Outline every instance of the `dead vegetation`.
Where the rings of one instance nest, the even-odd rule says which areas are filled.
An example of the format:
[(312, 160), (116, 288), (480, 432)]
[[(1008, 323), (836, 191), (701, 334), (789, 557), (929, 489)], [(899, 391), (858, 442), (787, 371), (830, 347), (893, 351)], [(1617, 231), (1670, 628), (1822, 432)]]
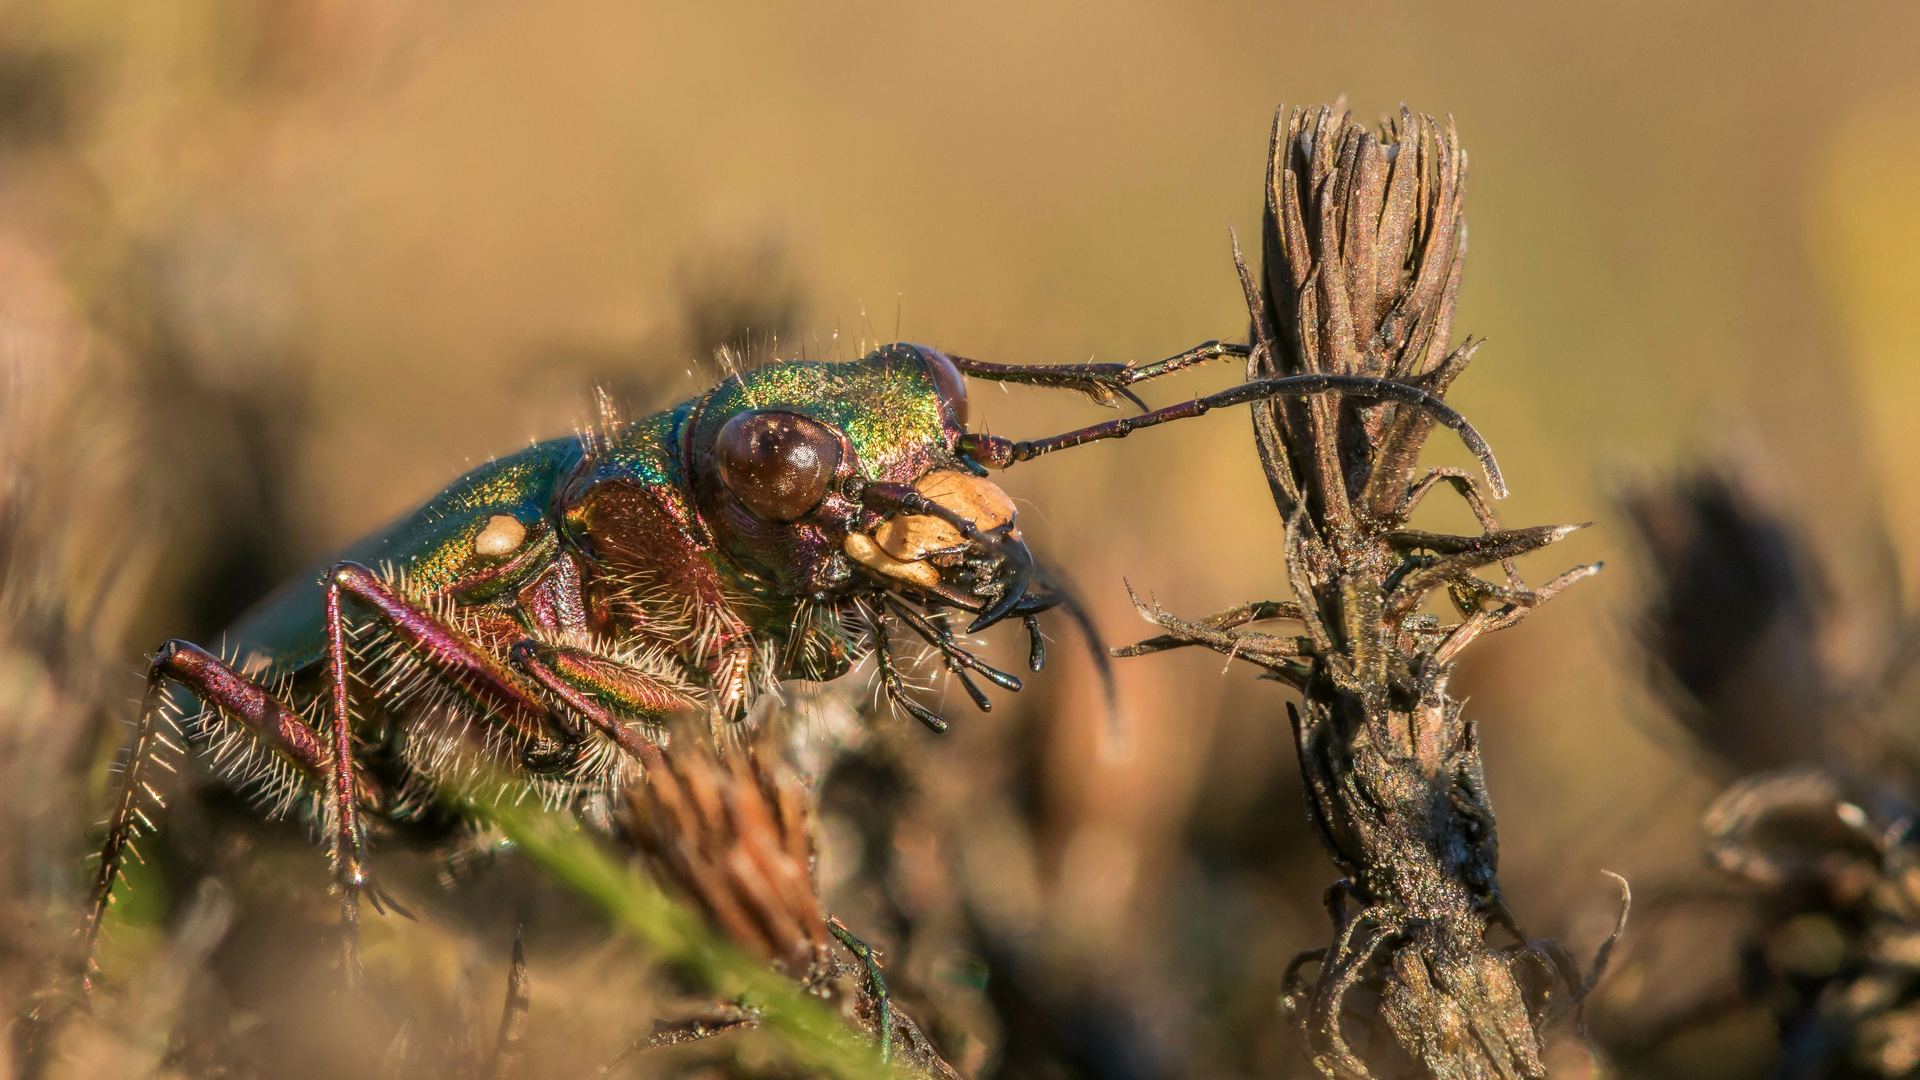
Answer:
[[(1069, 672), (937, 745), (862, 699), (800, 686), (769, 730), (785, 737), (815, 808), (805, 841), (792, 822), (793, 781), (688, 757), (675, 775), (767, 808), (752, 830), (700, 813), (653, 837), (654, 870), (742, 946), (785, 957), (795, 984), (821, 988), (864, 1035), (876, 1035), (879, 985), (925, 1037), (895, 1028), (894, 1052), (933, 1073), (1017, 1077), (1541, 1074), (1543, 1029), (1592, 986), (1562, 948), (1521, 935), (1496, 878), (1497, 840), (1475, 725), (1448, 687), (1468, 643), (1518, 622), (1571, 577), (1529, 587), (1511, 561), (1564, 535), (1556, 526), (1452, 535), (1411, 528), (1414, 502), (1432, 492), (1491, 507), (1476, 478), (1446, 469), (1407, 485), (1432, 417), (1407, 405), (1325, 395), (1258, 409), (1256, 443), (1286, 534), (1279, 555), (1297, 595), (1191, 622), (1160, 615), (1166, 636), (1254, 663), (1301, 695), (1289, 735), (1268, 688), (1200, 682), (1197, 666), (1140, 674), (1143, 708), (1178, 732), (1122, 771), (1090, 768), (1093, 683)], [(219, 118), (191, 155), (213, 179), (114, 157), (137, 119), (99, 111), (118, 57), (12, 44), (0, 56), (0, 154), (10, 166), (0, 227), (5, 387), (0, 393), (0, 866), (6, 873), (0, 978), (10, 1016), (44, 1017), (63, 964), (93, 811), (143, 650), (164, 633), (207, 634), (312, 551), (318, 490), (302, 464), (328, 436), (312, 423), (311, 327), (289, 317), (276, 251), (223, 198), (248, 186), (247, 155), (305, 100), (405, 60), (356, 54), (354, 32), (306, 45), (297, 20), (268, 20), (219, 55), (225, 73), (179, 108)], [(93, 1015), (40, 1042), (31, 1019), (13, 1027), (14, 1076), (363, 1076), (790, 1075), (780, 1044), (747, 1030), (624, 1059), (626, 1048), (733, 1014), (607, 931), (603, 914), (553, 884), (494, 834), (425, 836), (394, 846), (381, 870), (422, 919), (372, 921), (367, 996), (340, 995), (324, 887), (298, 829), (262, 826), (202, 775), (187, 775), (111, 935), (107, 988)], [(1695, 890), (1743, 920), (1726, 958), (1734, 975), (1657, 1015), (1603, 989), (1589, 1004), (1611, 1075), (1704, 1075), (1671, 1049), (1696, 1033), (1779, 1051), (1749, 1075), (1898, 1076), (1914, 1064), (1914, 898), (1902, 626), (1868, 631), (1888, 655), (1865, 677), (1832, 667), (1831, 614), (1783, 522), (1707, 477), (1639, 507), (1691, 525), (1649, 546), (1655, 563), (1735, 570), (1728, 586), (1670, 573), (1647, 640), (1678, 720), (1699, 738), (1701, 771), (1731, 785), (1709, 811), (1704, 844), (1721, 877)], [(1472, 353), (1452, 339), (1465, 161), (1450, 128), (1406, 114), (1386, 133), (1366, 132), (1336, 111), (1308, 111), (1280, 126), (1258, 274), (1247, 273), (1257, 377), (1317, 371), (1389, 377), (1443, 396)], [(692, 353), (799, 332), (811, 295), (782, 242), (684, 257), (679, 316), (644, 336), (564, 341), (529, 358), (516, 390), (569, 398), (594, 379), (654, 401), (673, 396)], [(738, 845), (784, 864), (792, 907), (739, 921), (718, 914), (738, 892), (703, 871)], [(876, 948), (877, 972), (840, 945), (820, 960), (829, 911)], [(1338, 871), (1330, 945), (1316, 903), (1326, 852)], [(1526, 921), (1567, 934), (1570, 911), (1542, 903)], [(1551, 879), (1592, 870), (1570, 859), (1528, 872)], [(1663, 899), (1626, 940), (1657, 934)], [(1629, 951), (1641, 986), (1664, 969)], [(1546, 675), (1496, 667), (1514, 686)], [(1256, 620), (1297, 624), (1263, 637)]]
[[(1134, 654), (1197, 644), (1256, 665), (1301, 693), (1302, 705), (1288, 704), (1311, 821), (1343, 877), (1326, 890), (1335, 939), (1290, 964), (1286, 1003), (1326, 1076), (1545, 1076), (1543, 1026), (1591, 991), (1612, 937), (1586, 977), (1558, 942), (1528, 939), (1503, 901), (1497, 877), (1498, 841), (1475, 725), (1447, 689), (1461, 652), (1482, 635), (1515, 626), (1540, 604), (1600, 567), (1576, 567), (1533, 589), (1524, 582), (1514, 560), (1566, 537), (1579, 526), (1502, 529), (1490, 501), (1506, 492), (1490, 461), (1485, 480), (1456, 469), (1415, 467), (1436, 419), (1428, 409), (1336, 393), (1255, 407), (1255, 442), (1286, 532), (1283, 556), (1296, 600), (1252, 603), (1193, 622), (1141, 606), (1168, 634), (1130, 649)], [(1336, 106), (1284, 114), (1275, 123), (1259, 279), (1242, 270), (1254, 333), (1248, 378), (1324, 373), (1389, 379), (1442, 397), (1472, 358), (1477, 342), (1453, 343), (1451, 330), (1467, 244), (1462, 214), (1467, 160), (1452, 126), (1406, 111), (1375, 134)], [(1484, 530), (1479, 536), (1441, 535), (1409, 528), (1420, 501), (1438, 489), (1465, 498)], [(1435, 593), (1452, 602), (1451, 622), (1421, 609)], [(1281, 635), (1247, 627), (1272, 620), (1299, 624), (1301, 632)], [(1476, 575), (1497, 566), (1500, 584)]]

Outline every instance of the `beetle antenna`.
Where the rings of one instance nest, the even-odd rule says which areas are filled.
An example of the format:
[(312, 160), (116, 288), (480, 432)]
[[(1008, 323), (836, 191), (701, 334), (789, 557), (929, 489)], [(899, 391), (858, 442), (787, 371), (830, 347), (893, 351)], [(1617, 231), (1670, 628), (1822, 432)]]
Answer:
[(1439, 397), (1415, 385), (1384, 378), (1357, 375), (1305, 374), (1250, 381), (1230, 389), (1132, 417), (1126, 417), (1039, 440), (1016, 442), (989, 435), (970, 433), (961, 437), (956, 449), (964, 456), (980, 464), (1002, 469), (1047, 453), (1097, 441), (1125, 437), (1135, 430), (1201, 415), (1216, 408), (1235, 406), (1285, 396), (1304, 397), (1333, 394), (1385, 401), (1420, 409), (1456, 433), (1481, 464), (1496, 498), (1508, 495), (1497, 462), (1485, 440), (1462, 415), (1445, 404)]
[(1130, 385), (1171, 374), (1214, 359), (1245, 359), (1251, 351), (1247, 345), (1209, 341), (1174, 356), (1151, 364), (1095, 363), (1056, 365), (1009, 365), (985, 362), (948, 354), (948, 358), (958, 370), (971, 378), (1069, 390), (1081, 393), (1100, 404), (1116, 408), (1124, 398), (1145, 413), (1149, 411), (1147, 405), (1129, 389)]

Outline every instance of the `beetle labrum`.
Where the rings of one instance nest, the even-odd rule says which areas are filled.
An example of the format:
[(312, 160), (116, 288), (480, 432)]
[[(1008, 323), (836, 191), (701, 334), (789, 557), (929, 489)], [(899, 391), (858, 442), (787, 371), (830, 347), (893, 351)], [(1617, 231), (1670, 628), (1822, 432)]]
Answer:
[(938, 732), (947, 722), (910, 698), (888, 646), (887, 627), (902, 624), (932, 645), (982, 709), (988, 704), (970, 674), (1017, 691), (1020, 681), (974, 658), (945, 626), (946, 610), (973, 614), (969, 634), (1016, 615), (1032, 636), (1031, 668), (1044, 663), (1036, 616), (1063, 601), (1035, 570), (1009, 498), (986, 478), (989, 469), (1223, 407), (1284, 395), (1340, 394), (1422, 408), (1458, 433), (1501, 487), (1490, 452), (1466, 420), (1417, 386), (1379, 378), (1312, 374), (1252, 381), (1204, 398), (1025, 443), (968, 431), (966, 377), (1076, 390), (1108, 404), (1141, 403), (1129, 386), (1216, 358), (1246, 358), (1248, 347), (1212, 341), (1155, 364), (996, 365), (898, 343), (851, 362), (780, 361), (730, 377), (702, 395), (645, 418), (539, 444), (471, 471), (409, 516), (351, 547), (325, 573), (291, 583), (232, 626), (220, 655), (176, 639), (157, 651), (81, 929), (91, 982), (93, 943), (153, 791), (147, 771), (183, 738), (230, 783), (251, 788), (267, 814), (307, 813), (326, 835), (342, 903), (350, 974), (361, 893), (382, 904), (365, 864), (366, 824), (421, 815), (443, 784), (488, 768), (522, 776), (556, 807), (612, 796), (644, 774), (669, 715), (703, 708), (717, 725), (737, 719), (781, 678), (833, 679), (871, 655), (888, 698)]

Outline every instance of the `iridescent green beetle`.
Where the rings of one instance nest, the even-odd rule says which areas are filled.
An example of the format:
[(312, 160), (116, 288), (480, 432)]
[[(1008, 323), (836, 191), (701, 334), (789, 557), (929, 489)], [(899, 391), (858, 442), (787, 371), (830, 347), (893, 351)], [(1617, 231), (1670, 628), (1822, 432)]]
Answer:
[(783, 678), (834, 679), (871, 655), (888, 697), (936, 731), (947, 723), (908, 697), (888, 645), (888, 626), (901, 623), (933, 646), (983, 710), (988, 704), (970, 674), (1016, 691), (1020, 681), (981, 662), (959, 645), (943, 619), (950, 609), (974, 614), (969, 633), (1016, 615), (1028, 625), (1035, 671), (1044, 662), (1036, 616), (1063, 600), (1035, 569), (1010, 502), (986, 473), (1044, 453), (1267, 397), (1335, 393), (1420, 407), (1458, 432), (1491, 469), (1491, 455), (1464, 420), (1417, 386), (1368, 377), (1309, 375), (1245, 383), (1222, 393), (1039, 441), (1017, 443), (969, 431), (965, 376), (1078, 390), (1108, 404), (1139, 400), (1127, 387), (1216, 357), (1246, 357), (1247, 347), (1211, 342), (1158, 363), (1011, 367), (951, 357), (928, 347), (893, 344), (852, 363), (778, 362), (729, 378), (699, 397), (630, 424), (609, 420), (595, 433), (545, 442), (472, 471), (400, 522), (349, 548), (331, 569), (283, 588), (229, 630), (221, 657), (182, 640), (164, 643), (150, 666), (149, 689), (109, 825), (82, 934), (88, 955), (151, 789), (146, 772), (179, 734), (229, 782), (252, 790), (269, 815), (301, 814), (326, 832), (343, 903), (350, 972), (360, 893), (381, 902), (363, 860), (368, 824), (409, 820), (431, 807), (442, 784), (484, 768), (524, 775), (553, 805), (588, 809), (644, 774), (667, 717), (691, 708), (730, 723)]

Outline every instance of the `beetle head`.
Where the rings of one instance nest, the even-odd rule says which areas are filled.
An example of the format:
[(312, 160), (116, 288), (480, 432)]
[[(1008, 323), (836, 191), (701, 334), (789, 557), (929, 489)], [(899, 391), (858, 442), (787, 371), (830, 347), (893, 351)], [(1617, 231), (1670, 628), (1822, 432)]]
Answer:
[(692, 496), (721, 556), (747, 589), (768, 599), (829, 600), (864, 591), (885, 591), (981, 613), (976, 629), (1016, 611), (1032, 612), (1044, 605), (1025, 594), (1032, 566), (1011, 500), (956, 448), (966, 433), (967, 403), (964, 378), (942, 353), (920, 346), (892, 345), (852, 363), (778, 363), (727, 379), (701, 402), (684, 429), (683, 452)]

